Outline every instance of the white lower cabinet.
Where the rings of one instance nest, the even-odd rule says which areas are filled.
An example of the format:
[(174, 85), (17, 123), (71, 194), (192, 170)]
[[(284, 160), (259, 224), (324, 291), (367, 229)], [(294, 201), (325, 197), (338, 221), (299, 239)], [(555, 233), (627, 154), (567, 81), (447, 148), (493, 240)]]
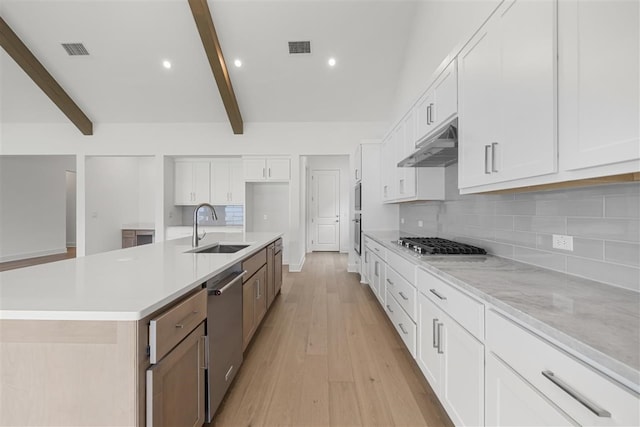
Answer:
[[(499, 357), (542, 396), (580, 425), (599, 426), (640, 426), (640, 402), (637, 395), (609, 379), (592, 367), (568, 354), (534, 333), (494, 310), (489, 310), (486, 315), (486, 348)], [(495, 400), (516, 399), (503, 390)], [(524, 413), (519, 420), (514, 420), (511, 424), (519, 422), (521, 426), (528, 422)]]
[(486, 425), (499, 427), (532, 426), (567, 426), (574, 425), (576, 423), (555, 407), (549, 400), (545, 398), (517, 373), (494, 354), (489, 352), (487, 358), (485, 367), (486, 371)]
[(443, 405), (455, 425), (484, 426), (484, 346), (467, 331), (441, 310), (423, 294), (418, 294), (419, 315), (417, 361), (419, 366)]

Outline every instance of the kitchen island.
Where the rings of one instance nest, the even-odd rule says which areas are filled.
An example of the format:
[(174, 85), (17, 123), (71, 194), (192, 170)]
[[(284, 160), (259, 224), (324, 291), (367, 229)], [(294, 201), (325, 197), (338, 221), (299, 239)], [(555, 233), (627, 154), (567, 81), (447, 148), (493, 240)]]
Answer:
[(280, 233), (207, 233), (199, 248), (206, 248), (217, 243), (244, 244), (249, 246), (231, 254), (193, 253), (189, 237), (0, 273), (0, 425), (85, 425), (138, 426), (145, 425), (145, 396), (144, 367), (148, 366), (148, 319), (178, 302), (189, 301), (202, 289), (202, 284), (219, 273), (260, 251), (280, 237)]

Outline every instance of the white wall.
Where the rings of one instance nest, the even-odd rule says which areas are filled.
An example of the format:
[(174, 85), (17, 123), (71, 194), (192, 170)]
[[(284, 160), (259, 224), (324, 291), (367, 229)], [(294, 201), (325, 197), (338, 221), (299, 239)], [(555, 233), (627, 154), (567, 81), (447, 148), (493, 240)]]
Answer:
[(71, 156), (1, 156), (0, 161), (0, 261), (9, 261), (66, 252), (66, 170), (75, 170), (75, 159)]
[[(341, 253), (347, 253), (351, 247), (350, 232), (352, 225), (351, 219), (350, 198), (351, 185), (349, 160), (349, 156), (307, 156), (307, 165), (310, 174), (315, 170), (340, 170), (340, 176), (339, 188), (340, 194), (340, 243), (339, 248)], [(309, 217), (304, 219), (307, 226), (307, 248), (310, 247), (311, 234), (309, 228)], [(306, 188), (306, 204), (308, 205), (311, 192), (310, 183), (308, 182)]]
[[(121, 248), (122, 241), (121, 230), (123, 225), (138, 223), (154, 223), (155, 207), (153, 194), (156, 179), (153, 159), (133, 157), (87, 157), (85, 165), (85, 196), (86, 200), (85, 209), (85, 231), (86, 235), (85, 248), (86, 255), (113, 250)], [(140, 197), (140, 189), (149, 192), (151, 196)], [(147, 205), (141, 209), (141, 201), (146, 201)]]
[(418, 6), (413, 27), (413, 31), (405, 55), (405, 62), (398, 83), (394, 105), (393, 124), (403, 115), (426, 89), (433, 79), (435, 72), (448, 55), (457, 53), (486, 20), (501, 0), (424, 0)]
[(76, 211), (77, 207), (76, 200), (76, 173), (72, 171), (66, 171), (65, 175), (66, 181), (66, 246), (71, 247), (76, 245)]
[[(169, 217), (173, 201), (172, 166), (169, 159), (158, 160), (166, 156), (286, 155), (291, 157), (291, 172), (289, 208), (290, 227), (288, 231), (290, 239), (289, 248), (293, 264), (301, 266), (304, 259), (305, 241), (300, 229), (305, 227), (304, 218), (300, 218), (301, 202), (305, 200), (300, 183), (300, 155), (350, 155), (361, 139), (379, 139), (388, 124), (376, 122), (353, 123), (345, 122), (323, 122), (319, 123), (245, 123), (245, 135), (233, 135), (227, 123), (159, 124), (96, 124), (94, 136), (82, 136), (72, 124), (33, 124), (7, 123), (3, 124), (0, 152), (6, 154), (39, 154), (62, 153), (76, 154), (80, 157), (97, 155), (108, 156), (126, 155), (156, 156), (156, 171), (166, 171), (164, 186), (161, 199), (156, 200), (156, 209), (163, 207), (156, 214), (157, 237), (162, 238), (163, 228), (174, 219)], [(83, 256), (85, 210), (79, 208), (78, 255)], [(90, 189), (84, 190), (84, 170), (78, 170), (78, 202), (81, 206)], [(166, 174), (171, 173), (170, 181)]]

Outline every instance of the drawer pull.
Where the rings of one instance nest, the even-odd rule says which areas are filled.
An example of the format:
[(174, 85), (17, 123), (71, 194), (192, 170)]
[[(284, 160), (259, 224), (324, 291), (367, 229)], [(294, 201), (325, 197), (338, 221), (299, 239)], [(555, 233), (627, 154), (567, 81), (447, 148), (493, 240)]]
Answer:
[(441, 295), (434, 289), (430, 289), (430, 292), (436, 296), (438, 298), (443, 301), (447, 299), (447, 298)]
[(387, 278), (386, 280), (390, 285), (394, 286), (394, 283), (390, 280)]
[(175, 324), (175, 328), (177, 328), (182, 329), (187, 322), (186, 321), (190, 318), (199, 313), (197, 312), (199, 311), (193, 311), (179, 322), (180, 323)]
[(432, 331), (433, 343), (432, 341), (433, 348), (437, 348), (438, 346), (437, 342), (436, 327), (438, 320), (439, 319), (435, 318), (433, 320)]
[(399, 327), (405, 335), (408, 335), (408, 333), (405, 329), (402, 323), (399, 323), (398, 325)]
[(566, 383), (558, 378), (552, 371), (547, 370), (540, 372), (544, 377), (548, 379), (588, 409), (593, 413), (599, 417), (611, 418), (611, 413), (603, 409), (575, 390), (570, 386)]
[(379, 249), (378, 248), (374, 248), (375, 251), (379, 252)]
[(393, 313), (393, 311), (389, 305), (387, 304), (386, 306), (390, 313)]
[(409, 299), (410, 298), (406, 297), (402, 291), (400, 291), (399, 294), (405, 301)]
[(437, 328), (438, 341), (437, 344), (437, 353), (440, 354), (444, 354), (444, 350), (442, 348), (442, 331), (441, 327), (445, 324), (441, 323), (438, 323)]

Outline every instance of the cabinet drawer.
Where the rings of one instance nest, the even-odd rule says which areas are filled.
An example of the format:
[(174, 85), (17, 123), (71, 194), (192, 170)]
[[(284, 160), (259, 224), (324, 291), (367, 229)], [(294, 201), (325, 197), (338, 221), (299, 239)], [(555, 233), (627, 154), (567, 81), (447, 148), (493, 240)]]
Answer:
[(439, 307), (482, 342), (484, 339), (484, 305), (468, 296), (447, 283), (428, 272), (418, 267), (416, 285), (419, 291), (426, 295)]
[(384, 261), (386, 261), (386, 249), (381, 245), (377, 242), (370, 238), (365, 237), (365, 246), (371, 248), (372, 252), (376, 254), (378, 256)]
[(392, 295), (387, 290), (386, 299), (385, 310), (397, 331), (411, 354), (415, 358), (416, 356), (416, 332), (417, 330), (416, 325), (402, 308)]
[(150, 362), (154, 364), (161, 360), (164, 356), (193, 330), (197, 326), (206, 319), (207, 313), (207, 293), (205, 288), (196, 293), (154, 318), (150, 321), (149, 330)]
[(246, 271), (243, 281), (244, 282), (248, 281), (262, 266), (266, 264), (267, 256), (267, 252), (266, 248), (260, 251), (249, 258), (242, 261), (242, 269)]
[(638, 396), (618, 385), (591, 367), (569, 355), (521, 326), (490, 309), (487, 314), (487, 347), (513, 368), (520, 375), (568, 415), (582, 425), (596, 425), (621, 426), (640, 425), (640, 401)]
[(386, 290), (391, 293), (413, 321), (415, 322), (417, 318), (417, 292), (416, 288), (397, 272), (387, 264), (386, 279)]
[(122, 230), (122, 237), (125, 238), (134, 238), (136, 235), (136, 231), (134, 230)]
[(388, 251), (386, 260), (389, 266), (390, 266), (397, 272), (404, 277), (407, 281), (413, 285), (415, 281), (415, 264), (405, 259), (399, 255), (390, 251)]

